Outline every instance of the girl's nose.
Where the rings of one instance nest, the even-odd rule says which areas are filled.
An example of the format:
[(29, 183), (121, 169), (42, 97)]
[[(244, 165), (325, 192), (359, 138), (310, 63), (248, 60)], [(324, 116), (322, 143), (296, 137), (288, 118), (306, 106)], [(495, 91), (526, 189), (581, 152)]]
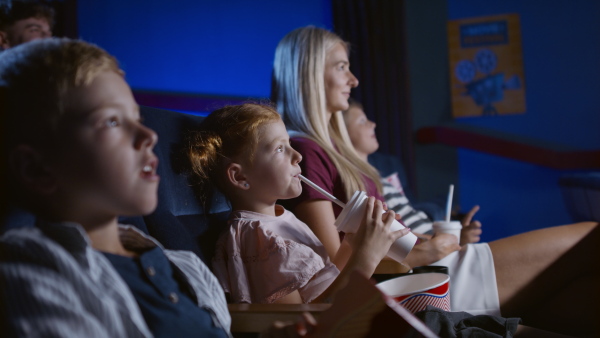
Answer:
[(302, 155), (298, 152), (292, 148), (293, 155), (292, 156), (292, 160), (293, 164), (297, 164), (301, 162), (302, 160)]

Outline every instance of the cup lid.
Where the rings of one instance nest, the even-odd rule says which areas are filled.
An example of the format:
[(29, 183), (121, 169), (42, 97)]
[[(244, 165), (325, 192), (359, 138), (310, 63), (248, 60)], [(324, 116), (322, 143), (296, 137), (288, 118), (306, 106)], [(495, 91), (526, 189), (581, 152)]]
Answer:
[(342, 211), (335, 220), (334, 225), (337, 227), (338, 231), (348, 232), (347, 230), (348, 219), (349, 215), (352, 215), (357, 208), (360, 207), (360, 203), (357, 203), (366, 197), (366, 192), (357, 190), (346, 204)]

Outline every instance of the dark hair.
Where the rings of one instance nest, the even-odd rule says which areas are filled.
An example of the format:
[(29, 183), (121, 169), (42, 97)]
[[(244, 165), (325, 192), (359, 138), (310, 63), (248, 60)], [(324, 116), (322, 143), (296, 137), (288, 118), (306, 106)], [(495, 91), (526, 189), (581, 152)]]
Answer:
[(51, 28), (54, 26), (55, 10), (51, 7), (43, 3), (13, 1), (11, 6), (9, 7), (5, 5), (2, 9), (2, 16), (0, 19), (0, 30), (6, 30), (16, 22), (20, 20), (31, 18), (41, 18), (46, 20)]

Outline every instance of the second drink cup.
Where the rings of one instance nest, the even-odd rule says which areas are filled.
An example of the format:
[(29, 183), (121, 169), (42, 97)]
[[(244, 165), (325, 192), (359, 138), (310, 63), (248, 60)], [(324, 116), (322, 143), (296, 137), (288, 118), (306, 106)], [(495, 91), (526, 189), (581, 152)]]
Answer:
[[(366, 193), (362, 191), (356, 191), (346, 205), (340, 214), (336, 219), (334, 224), (335, 224), (338, 230), (347, 233), (356, 233), (358, 230), (362, 221), (366, 209), (367, 199), (368, 199)], [(388, 253), (389, 257), (399, 262), (403, 261), (416, 243), (417, 237), (411, 232), (406, 235), (396, 240), (392, 245)], [(396, 220), (394, 220), (391, 226), (391, 231), (397, 231), (406, 227)]]

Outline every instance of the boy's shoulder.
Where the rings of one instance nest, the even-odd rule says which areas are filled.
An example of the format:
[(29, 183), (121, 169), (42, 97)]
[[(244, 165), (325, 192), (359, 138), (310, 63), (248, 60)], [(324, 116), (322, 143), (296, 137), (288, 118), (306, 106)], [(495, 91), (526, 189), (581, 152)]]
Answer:
[(61, 227), (61, 229), (50, 229), (50, 231), (43, 231), (39, 227), (30, 226), (12, 229), (4, 233), (0, 238), (0, 262), (5, 263), (34, 265), (55, 268), (59, 262), (72, 259), (74, 254), (80, 251), (85, 251), (87, 242), (78, 229), (71, 227)]

